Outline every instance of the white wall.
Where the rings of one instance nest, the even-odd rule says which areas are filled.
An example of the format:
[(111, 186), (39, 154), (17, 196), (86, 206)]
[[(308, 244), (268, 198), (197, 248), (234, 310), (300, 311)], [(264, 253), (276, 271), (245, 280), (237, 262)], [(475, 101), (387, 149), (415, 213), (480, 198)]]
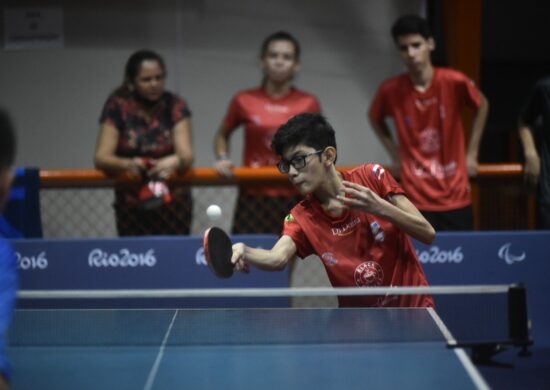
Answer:
[[(355, 164), (367, 161), (388, 162), (387, 156), (366, 122), (366, 108), (379, 83), (403, 69), (389, 35), (390, 24), (402, 13), (424, 12), (424, 0), (240, 0), (236, 2), (220, 0), (94, 0), (22, 1), (0, 0), (2, 7), (17, 5), (61, 5), (64, 13), (65, 49), (0, 51), (0, 104), (11, 112), (19, 131), (18, 165), (48, 168), (91, 168), (101, 108), (109, 92), (121, 82), (124, 64), (128, 56), (137, 49), (152, 48), (164, 56), (168, 66), (168, 87), (187, 99), (193, 113), (196, 166), (204, 166), (212, 164), (212, 139), (226, 109), (229, 99), (237, 90), (258, 85), (261, 77), (257, 58), (260, 44), (265, 36), (277, 30), (288, 30), (299, 38), (303, 48), (302, 71), (297, 80), (298, 86), (317, 95), (327, 116), (336, 129), (340, 164)], [(232, 143), (232, 154), (240, 161), (243, 132), (237, 132)]]

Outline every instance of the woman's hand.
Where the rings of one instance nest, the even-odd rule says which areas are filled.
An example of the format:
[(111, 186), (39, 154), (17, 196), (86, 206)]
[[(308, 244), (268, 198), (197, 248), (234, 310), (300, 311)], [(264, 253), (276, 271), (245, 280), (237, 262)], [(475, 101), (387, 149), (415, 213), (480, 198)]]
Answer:
[(147, 175), (152, 178), (157, 178), (162, 180), (166, 180), (178, 170), (180, 166), (180, 159), (176, 154), (168, 156), (158, 159), (151, 159), (147, 162), (151, 165), (147, 172)]
[(232, 162), (229, 158), (224, 158), (217, 160), (214, 166), (214, 167), (220, 175), (226, 178), (231, 178), (235, 175), (234, 174), (233, 170), (234, 166)]

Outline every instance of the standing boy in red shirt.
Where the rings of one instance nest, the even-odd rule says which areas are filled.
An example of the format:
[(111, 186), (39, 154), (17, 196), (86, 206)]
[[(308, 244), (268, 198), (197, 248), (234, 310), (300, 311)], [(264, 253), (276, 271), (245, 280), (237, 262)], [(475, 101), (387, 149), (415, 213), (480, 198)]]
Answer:
[[(316, 96), (294, 87), (294, 78), (300, 68), (301, 47), (297, 39), (287, 32), (281, 31), (270, 35), (263, 42), (260, 53), (261, 64), (264, 75), (261, 86), (241, 91), (234, 96), (222, 124), (215, 137), (214, 146), (217, 161), (214, 168), (224, 177), (233, 177), (233, 163), (228, 156), (230, 137), (236, 129), (243, 126), (245, 132), (244, 165), (252, 168), (275, 165), (277, 158), (270, 149), (272, 138), (278, 128), (292, 117), (303, 112), (319, 113), (321, 109)], [(276, 185), (242, 186), (238, 197), (232, 230), (233, 234), (256, 233), (280, 233), (283, 218), (299, 198), (291, 186)]]
[[(471, 204), (469, 176), (476, 176), (479, 145), (488, 112), (488, 103), (473, 81), (462, 73), (452, 69), (433, 67), (430, 56), (436, 46), (427, 21), (415, 15), (400, 17), (392, 27), (392, 35), (408, 72), (384, 81), (376, 94), (369, 110), (369, 119), (378, 137), (392, 158), (392, 171), (396, 177), (400, 177), (402, 185), (410, 199), (437, 230), (473, 230), (473, 216)], [(466, 150), (461, 113), (465, 106), (475, 111), (469, 144)], [(393, 118), (397, 132), (397, 141), (393, 138), (386, 120), (389, 116)]]
[[(252, 248), (240, 243), (234, 244), (232, 261), (238, 271), (248, 263), (265, 270), (281, 270), (297, 256), (304, 258), (314, 253), (321, 258), (333, 287), (407, 286), (426, 286), (427, 282), (409, 235), (425, 243), (431, 243), (436, 235), (434, 229), (410, 201), (391, 175), (380, 165), (373, 163), (362, 165), (349, 171), (337, 172), (335, 165), (337, 153), (334, 131), (322, 115), (306, 113), (295, 116), (279, 129), (273, 139), (272, 148), (282, 158), (278, 164), (279, 170), (288, 175), (289, 179), (304, 198), (291, 211), (285, 220), (282, 236), (271, 250)], [(339, 306), (370, 306), (385, 307), (389, 306), (426, 307), (433, 306), (432, 297), (424, 295), (367, 297), (339, 297)]]

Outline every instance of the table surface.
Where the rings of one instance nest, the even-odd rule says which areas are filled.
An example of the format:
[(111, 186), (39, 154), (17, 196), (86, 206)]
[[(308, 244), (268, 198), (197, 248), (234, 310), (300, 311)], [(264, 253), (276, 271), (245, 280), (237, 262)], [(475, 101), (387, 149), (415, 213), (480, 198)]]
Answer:
[(486, 383), (463, 350), (448, 347), (449, 335), (436, 313), (430, 309), (375, 309), (371, 308), (315, 309), (236, 309), (62, 310), (17, 310), (9, 335), (8, 356), (13, 366), (13, 389), (180, 389), (184, 388), (265, 389), (397, 389), (456, 389), (487, 388)]

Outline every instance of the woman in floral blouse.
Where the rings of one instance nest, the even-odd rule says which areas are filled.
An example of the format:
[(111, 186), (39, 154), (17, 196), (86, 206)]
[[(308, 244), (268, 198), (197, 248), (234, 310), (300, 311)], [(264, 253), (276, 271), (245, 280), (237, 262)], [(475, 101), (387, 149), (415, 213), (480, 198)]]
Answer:
[(163, 182), (174, 174), (183, 172), (191, 167), (193, 160), (191, 114), (185, 100), (165, 90), (166, 69), (163, 59), (155, 52), (143, 50), (131, 55), (126, 64), (123, 84), (111, 93), (104, 106), (100, 120), (101, 126), (95, 153), (95, 167), (110, 173), (133, 172), (143, 174), (144, 183), (130, 185), (121, 183), (116, 185), (114, 206), (116, 213), (117, 228), (120, 236), (129, 236), (159, 234), (189, 234), (191, 221), (192, 203), (191, 193), (188, 187), (167, 185)]

